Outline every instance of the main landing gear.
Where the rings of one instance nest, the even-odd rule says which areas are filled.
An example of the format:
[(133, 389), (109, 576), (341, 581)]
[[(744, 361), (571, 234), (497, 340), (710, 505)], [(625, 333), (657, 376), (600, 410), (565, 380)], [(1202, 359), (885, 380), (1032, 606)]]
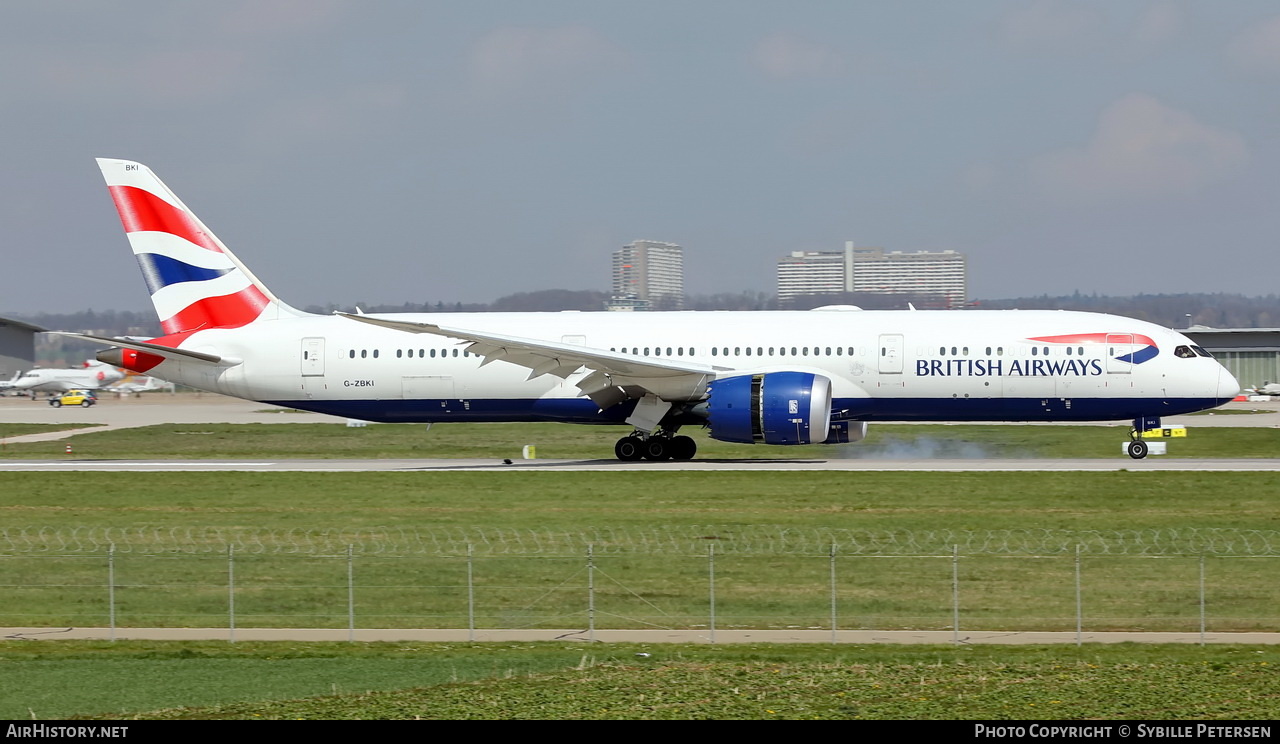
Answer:
[(669, 459), (682, 460), (692, 459), (696, 453), (696, 442), (690, 437), (682, 435), (677, 436), (672, 432), (667, 432), (648, 434), (639, 431), (618, 440), (615, 445), (615, 455), (621, 461), (637, 461), (641, 459), (660, 461)]

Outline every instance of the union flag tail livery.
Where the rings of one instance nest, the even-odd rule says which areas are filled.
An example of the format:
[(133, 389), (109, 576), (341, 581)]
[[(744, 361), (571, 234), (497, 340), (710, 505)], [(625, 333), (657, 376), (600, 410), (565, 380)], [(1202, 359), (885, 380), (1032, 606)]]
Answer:
[(238, 328), (264, 318), (301, 315), (278, 300), (147, 166), (125, 160), (97, 159), (164, 330), (170, 336), (211, 328)]
[(1148, 454), (1140, 432), (1159, 427), (1159, 418), (1211, 408), (1233, 399), (1240, 387), (1230, 373), (1192, 340), (1169, 328), (1121, 316), (1066, 311), (863, 311), (846, 306), (782, 312), (306, 314), (279, 301), (147, 167), (131, 161), (98, 160), (166, 334), (147, 340), (66, 333), (110, 346), (98, 360), (199, 389), (309, 411), (374, 422), (554, 422), (626, 425), (629, 432), (614, 444), (618, 459), (689, 459), (696, 453), (695, 439), (676, 433), (684, 426), (704, 427), (712, 439), (748, 444), (789, 445), (858, 441), (871, 421), (1134, 421), (1127, 452), (1136, 459)]

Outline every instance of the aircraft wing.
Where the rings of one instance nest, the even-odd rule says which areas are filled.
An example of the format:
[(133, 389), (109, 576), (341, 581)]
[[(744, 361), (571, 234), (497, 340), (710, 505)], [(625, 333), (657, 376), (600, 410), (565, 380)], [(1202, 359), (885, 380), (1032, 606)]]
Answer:
[(565, 379), (582, 369), (590, 370), (589, 374), (575, 384), (603, 409), (627, 399), (643, 397), (646, 392), (668, 401), (689, 401), (701, 399), (705, 394), (707, 384), (717, 377), (717, 373), (731, 368), (709, 365), (690, 361), (643, 357), (584, 346), (425, 323), (380, 318), (375, 316), (343, 313), (336, 314), (356, 321), (404, 332), (430, 334), (468, 342), (466, 350), (484, 358), (482, 365), (500, 360), (530, 369), (528, 380), (548, 373)]

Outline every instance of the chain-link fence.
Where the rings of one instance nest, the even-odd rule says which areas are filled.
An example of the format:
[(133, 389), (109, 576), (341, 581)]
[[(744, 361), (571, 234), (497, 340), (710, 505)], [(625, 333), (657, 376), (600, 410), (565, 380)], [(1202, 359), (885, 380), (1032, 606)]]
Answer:
[(0, 528), (0, 555), (44, 553), (221, 553), (232, 547), (237, 553), (327, 555), (351, 551), (359, 555), (427, 555), (450, 556), (481, 555), (579, 555), (589, 547), (597, 554), (631, 554), (702, 555), (712, 543), (720, 554), (827, 554), (832, 550), (847, 556), (929, 555), (957, 550), (966, 555), (1063, 555), (1078, 551), (1093, 555), (1209, 555), (1258, 557), (1280, 555), (1280, 531), (1222, 528), (1119, 529), (1078, 531), (1045, 529), (888, 531), (758, 525), (680, 525), (645, 527), (628, 526), (567, 530), (486, 529), (481, 527), (410, 530), (394, 527), (346, 530), (276, 530), (240, 527), (21, 527)]
[(1280, 532), (1221, 529), (1072, 531), (1043, 530), (891, 532), (726, 526), (577, 531), (443, 530), (422, 533), (393, 530), (276, 532), (247, 529), (9, 529), (0, 531), (0, 626), (163, 627), (574, 629), (744, 629), (933, 630), (1237, 632), (1280, 630), (1277, 596)]

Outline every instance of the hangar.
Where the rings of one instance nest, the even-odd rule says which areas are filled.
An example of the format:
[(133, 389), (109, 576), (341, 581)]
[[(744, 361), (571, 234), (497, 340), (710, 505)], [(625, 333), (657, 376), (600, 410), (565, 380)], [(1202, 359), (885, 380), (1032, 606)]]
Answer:
[(20, 321), (0, 317), (0, 380), (10, 380), (15, 374), (27, 371), (35, 365), (35, 334), (47, 330), (42, 327)]
[(1259, 388), (1266, 384), (1280, 382), (1280, 328), (1236, 328), (1220, 329), (1201, 326), (1193, 326), (1180, 331), (1211, 353), (1236, 377), (1242, 388)]

